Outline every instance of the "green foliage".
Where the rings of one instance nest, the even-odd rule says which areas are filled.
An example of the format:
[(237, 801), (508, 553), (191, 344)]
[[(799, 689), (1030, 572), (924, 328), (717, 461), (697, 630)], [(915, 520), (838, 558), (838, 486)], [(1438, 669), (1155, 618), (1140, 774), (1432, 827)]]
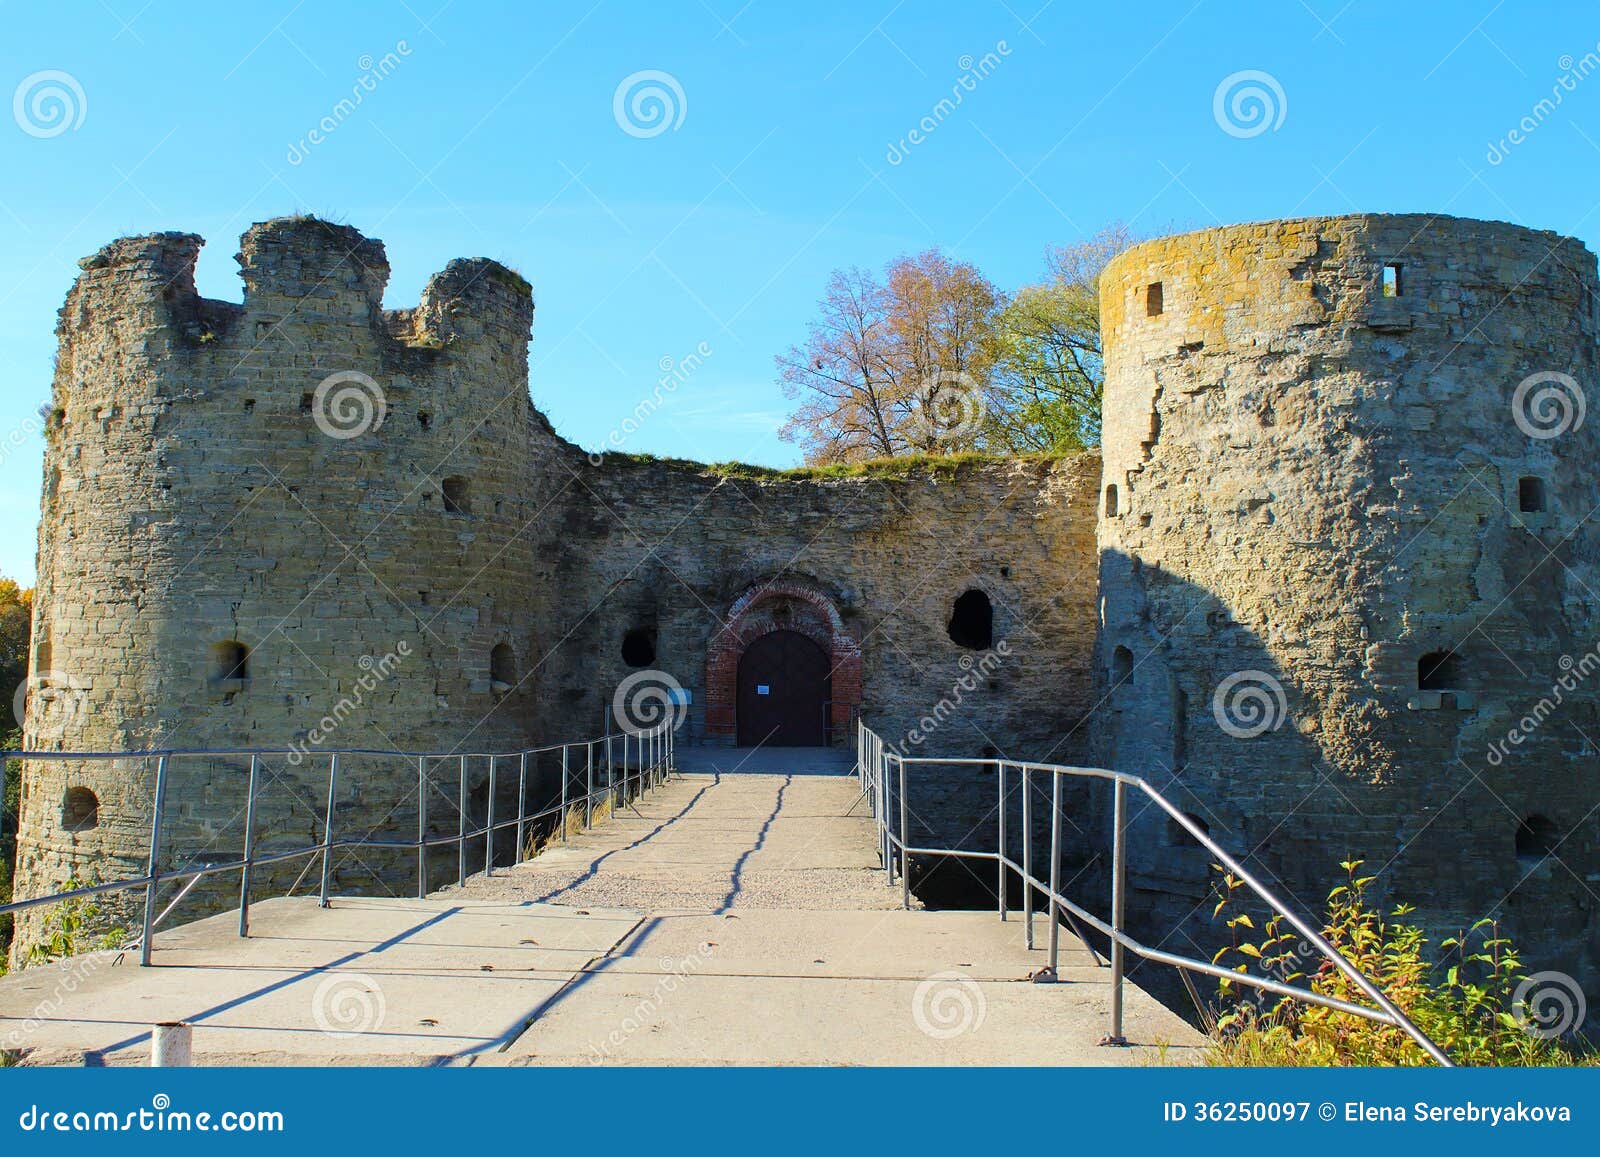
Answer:
[[(44, 907), (38, 941), (28, 951), (28, 964), (41, 964), (88, 952), (121, 948), (129, 944), (130, 934), (103, 905), (98, 897), (93, 895), (64, 901)], [(71, 878), (62, 886), (61, 891), (70, 891), (91, 885), (83, 880)]]
[[(21, 745), (21, 721), (14, 716), (15, 695), (28, 673), (33, 591), (21, 588), (15, 581), (0, 577), (0, 749), (18, 749)], [(4, 796), (0, 800), (0, 905), (11, 900), (15, 857), (15, 845), (20, 794), (20, 761), (11, 761), (7, 767)], [(12, 916), (0, 914), (0, 975), (3, 975), (12, 934)]]
[[(1415, 909), (1399, 904), (1387, 918), (1373, 908), (1367, 892), (1375, 877), (1360, 875), (1361, 860), (1342, 862), (1348, 878), (1329, 893), (1324, 937), (1457, 1063), (1471, 1065), (1549, 1066), (1598, 1063), (1581, 1042), (1575, 1049), (1531, 1034), (1516, 1015), (1515, 997), (1525, 969), (1516, 949), (1491, 920), (1480, 921), (1463, 934), (1442, 940), (1431, 954), (1427, 934), (1407, 920)], [(1411, 1066), (1431, 1064), (1429, 1057), (1400, 1029), (1224, 980), (1220, 986), (1224, 1009), (1214, 1023), (1210, 1064), (1233, 1066)], [(1227, 874), (1218, 888), (1217, 916), (1232, 912), (1225, 921), (1234, 938), (1213, 960), (1243, 973), (1254, 973), (1350, 1003), (1371, 1005), (1358, 987), (1275, 915), (1257, 933), (1250, 915), (1240, 909), (1240, 880)]]

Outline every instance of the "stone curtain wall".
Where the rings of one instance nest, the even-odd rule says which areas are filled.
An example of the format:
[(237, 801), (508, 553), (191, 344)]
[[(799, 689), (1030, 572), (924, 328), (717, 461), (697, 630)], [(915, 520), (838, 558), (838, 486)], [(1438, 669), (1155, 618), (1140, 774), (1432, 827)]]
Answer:
[[(1096, 718), (1100, 757), (1164, 786), (1222, 842), (1274, 876), (1303, 908), (1318, 909), (1345, 856), (1364, 857), (1392, 898), (1413, 902), (1440, 931), (1494, 914), (1525, 944), (1530, 963), (1571, 970), (1591, 993), (1600, 980), (1594, 881), (1600, 877), (1596, 681), (1579, 682), (1566, 701), (1503, 758), (1490, 758), (1491, 744), (1548, 696), (1565, 667), (1597, 646), (1593, 463), (1600, 424), (1575, 420), (1582, 399), (1562, 379), (1546, 378), (1570, 409), (1516, 391), (1533, 374), (1564, 374), (1593, 400), (1597, 381), (1595, 257), (1576, 241), (1512, 226), (1423, 216), (1349, 216), (1208, 230), (1140, 245), (1115, 261), (1101, 281), (1107, 376), (1100, 544), (1105, 623), (1098, 665), (1111, 710)], [(1191, 917), (1189, 935), (1209, 943), (1208, 859), (1147, 810), (1136, 823), (1138, 909), (1171, 921)], [(1556, 857), (1518, 854), (1519, 821), (1547, 824)], [(1419, 660), (1437, 651), (1456, 654), (1433, 688), (1419, 686)], [(1525, 478), (1536, 478), (1544, 509), (1523, 511)], [(1398, 295), (1385, 294), (1385, 265), (1398, 267)]]
[[(1085, 719), (1094, 705), (1094, 505), (1100, 462), (1093, 454), (1051, 463), (1028, 461), (911, 467), (909, 477), (763, 481), (721, 476), (689, 465), (606, 457), (597, 468), (581, 455), (564, 454), (553, 471), (571, 471), (570, 506), (560, 522), (568, 548), (539, 552), (551, 561), (550, 584), (568, 595), (565, 613), (551, 615), (551, 656), (540, 675), (547, 686), (545, 732), (568, 730), (607, 714), (611, 689), (636, 672), (622, 657), (622, 640), (633, 629), (655, 632), (655, 667), (690, 691), (688, 729), (695, 739), (710, 737), (727, 741), (726, 682), (739, 650), (727, 638), (730, 622), (742, 637), (756, 633), (740, 610), (782, 601), (817, 621), (819, 639), (832, 631), (818, 606), (836, 610), (846, 639), (836, 643), (835, 700), (848, 696), (851, 667), (858, 664), (861, 708), (867, 722), (908, 755), (1081, 759), (1087, 749)], [(936, 839), (991, 849), (994, 788), (992, 771), (943, 772), (921, 770), (913, 808)], [(953, 643), (947, 630), (955, 599), (970, 588), (985, 591), (994, 608), (993, 646), (975, 651)]]

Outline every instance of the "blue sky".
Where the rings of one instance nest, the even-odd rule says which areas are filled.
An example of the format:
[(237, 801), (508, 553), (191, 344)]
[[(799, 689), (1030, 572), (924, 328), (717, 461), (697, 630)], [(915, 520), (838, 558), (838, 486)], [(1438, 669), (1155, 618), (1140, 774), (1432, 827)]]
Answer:
[[(12, 116), (0, 118), (0, 574), (32, 579), (42, 444), (29, 419), (48, 397), (55, 315), (81, 258), (117, 235), (172, 229), (202, 233), (201, 292), (237, 301), (236, 238), (252, 222), (298, 210), (333, 216), (385, 241), (393, 269), (386, 304), (412, 305), (425, 279), (454, 256), (495, 256), (532, 280), (537, 301), (531, 394), (564, 435), (593, 449), (651, 389), (663, 363), (706, 345), (712, 355), (625, 444), (632, 451), (788, 465), (798, 457), (775, 433), (788, 406), (775, 384), (772, 357), (800, 338), (830, 270), (940, 244), (1009, 288), (1040, 276), (1043, 250), (1122, 219), (1143, 230), (1350, 211), (1436, 211), (1514, 221), (1600, 241), (1600, 74), (1574, 79), (1600, 58), (1600, 10), (1591, 3), (1402, 3), (1397, 0), (1080, 4), (1034, 0), (783, 4), (773, 0), (495, 4), (422, 0), (332, 5), (279, 0), (230, 6), (126, 0), (46, 5), (1, 3), (0, 95), (13, 94)], [(666, 73), (671, 125), (614, 114), (618, 86), (638, 72)], [(1269, 124), (1229, 115), (1228, 93), (1252, 82), (1274, 105)], [(48, 71), (68, 74), (66, 123), (29, 104)], [(335, 109), (376, 68), (385, 72), (347, 115)], [(907, 136), (925, 117), (933, 127), (915, 144)], [(1535, 107), (1559, 88), (1559, 107)], [(307, 143), (324, 117), (335, 127)], [(936, 110), (959, 87), (959, 106)]]

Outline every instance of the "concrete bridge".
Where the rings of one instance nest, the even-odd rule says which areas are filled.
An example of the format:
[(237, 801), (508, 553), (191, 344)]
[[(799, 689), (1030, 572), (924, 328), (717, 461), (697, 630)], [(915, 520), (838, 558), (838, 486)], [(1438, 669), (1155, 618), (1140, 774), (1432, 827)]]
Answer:
[(570, 1064), (912, 1065), (1112, 1065), (1195, 1062), (1205, 1041), (1184, 1021), (1130, 983), (1125, 990), (1127, 1048), (1097, 1048), (1111, 998), (1109, 976), (1074, 939), (1063, 940), (1059, 984), (1029, 983), (1047, 954), (1025, 948), (1020, 915), (1003, 922), (992, 912), (902, 910), (900, 889), (885, 882), (876, 830), (846, 753), (815, 749), (678, 749), (678, 774), (616, 814), (523, 863), (420, 898), (279, 898), (253, 904), (249, 939), (240, 939), (232, 912), (161, 932), (148, 969), (114, 953), (78, 957), (0, 979), (0, 1048), (22, 1051), (24, 1064), (148, 1064), (152, 1024), (191, 1022), (197, 1064), (565, 1065)]

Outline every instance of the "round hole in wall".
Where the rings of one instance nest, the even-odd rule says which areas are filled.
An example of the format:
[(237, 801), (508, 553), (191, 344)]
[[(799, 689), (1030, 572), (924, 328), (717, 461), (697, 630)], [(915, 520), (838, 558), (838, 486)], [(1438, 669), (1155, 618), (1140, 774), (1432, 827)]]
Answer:
[(980, 650), (991, 646), (993, 639), (993, 610), (991, 602), (986, 593), (977, 589), (968, 589), (955, 600), (947, 629), (948, 637), (959, 646), (969, 649)]
[(1524, 864), (1538, 863), (1551, 855), (1561, 839), (1559, 831), (1554, 822), (1542, 815), (1529, 815), (1518, 823), (1515, 838), (1515, 850), (1518, 861)]
[(638, 668), (647, 667), (654, 663), (656, 658), (656, 638), (654, 629), (639, 627), (629, 630), (623, 637), (621, 648), (622, 659), (630, 666)]
[(61, 825), (64, 830), (71, 832), (89, 831), (98, 825), (98, 798), (91, 789), (81, 786), (73, 786), (68, 789), (63, 799), (61, 815)]

